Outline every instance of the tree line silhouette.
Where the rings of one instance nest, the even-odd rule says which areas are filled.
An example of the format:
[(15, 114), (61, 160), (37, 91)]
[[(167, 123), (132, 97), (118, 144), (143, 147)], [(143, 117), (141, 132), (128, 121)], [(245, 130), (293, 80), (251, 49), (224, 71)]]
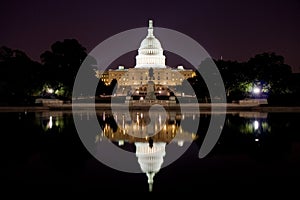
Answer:
[[(0, 47), (0, 105), (28, 105), (34, 103), (35, 98), (39, 97), (48, 98), (57, 98), (65, 100), (71, 100), (73, 84), (78, 70), (88, 55), (85, 48), (75, 39), (66, 39), (52, 44), (50, 49), (41, 54), (40, 58), (40, 62), (33, 61), (23, 52), (19, 50), (14, 50), (4, 46)], [(250, 97), (252, 96), (251, 89), (256, 86), (261, 88), (263, 97), (268, 99), (275, 104), (297, 104), (300, 95), (300, 81), (299, 74), (293, 74), (289, 65), (285, 64), (283, 56), (271, 52), (259, 54), (244, 62), (218, 60), (214, 60), (220, 72), (223, 79), (226, 91), (226, 97), (229, 102)], [(206, 103), (209, 96), (207, 88), (200, 74), (198, 72), (195, 77), (184, 81), (183, 84), (190, 84), (193, 88), (199, 100)], [(114, 85), (117, 84), (116, 79), (111, 86), (106, 86), (100, 79), (95, 95), (107, 94), (111, 94)], [(90, 70), (91, 78), (98, 79), (95, 75), (96, 66), (91, 66)], [(208, 64), (209, 61), (203, 61), (200, 66)]]

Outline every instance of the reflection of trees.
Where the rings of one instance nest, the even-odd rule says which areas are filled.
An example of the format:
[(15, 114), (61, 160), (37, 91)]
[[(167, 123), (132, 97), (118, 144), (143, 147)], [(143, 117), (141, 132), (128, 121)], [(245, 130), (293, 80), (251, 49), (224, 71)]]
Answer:
[(54, 111), (52, 112), (44, 112), (38, 113), (40, 112), (35, 113), (36, 123), (43, 128), (44, 131), (62, 132), (64, 129), (67, 124), (68, 126), (68, 122), (66, 121), (71, 120), (64, 116), (62, 111)]
[(267, 133), (271, 132), (271, 128), (268, 123), (267, 120), (267, 118), (244, 118), (237, 115), (236, 116), (232, 116), (227, 119), (226, 122), (227, 127), (231, 129), (230, 130), (236, 131), (240, 133), (247, 134), (252, 134), (259, 133), (259, 134), (263, 133)]

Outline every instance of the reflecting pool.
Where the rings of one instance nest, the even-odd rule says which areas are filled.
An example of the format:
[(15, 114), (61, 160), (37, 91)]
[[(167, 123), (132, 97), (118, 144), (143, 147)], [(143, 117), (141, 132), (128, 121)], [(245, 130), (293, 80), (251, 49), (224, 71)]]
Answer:
[[(132, 156), (123, 164), (134, 166), (141, 173), (128, 173), (116, 170), (101, 162), (86, 149), (76, 131), (72, 111), (16, 112), (0, 112), (1, 130), (1, 159), (0, 176), (7, 189), (25, 189), (33, 192), (38, 189), (45, 191), (93, 192), (109, 193), (114, 192), (141, 192), (155, 194), (159, 192), (173, 191), (185, 193), (194, 193), (205, 188), (233, 188), (241, 187), (251, 194), (254, 188), (262, 189), (266, 186), (275, 188), (292, 187), (298, 186), (300, 175), (300, 138), (299, 125), (300, 113), (227, 112), (221, 136), (211, 152), (205, 158), (199, 159), (198, 154), (210, 122), (211, 112), (196, 114), (192, 112), (184, 113), (170, 111), (164, 115), (159, 112), (152, 116), (147, 112), (139, 110), (128, 113), (103, 111), (97, 113), (97, 120), (102, 130), (89, 136), (93, 144), (95, 152), (101, 155), (111, 155), (109, 159), (117, 163), (124, 162), (123, 154), (103, 154), (103, 145), (110, 143), (116, 148), (128, 153)], [(89, 121), (92, 117), (89, 111), (82, 110), (73, 114), (81, 120)], [(196, 132), (184, 123), (185, 120), (194, 120), (200, 118), (199, 128)], [(175, 148), (183, 154), (177, 159), (173, 160), (169, 157)]]

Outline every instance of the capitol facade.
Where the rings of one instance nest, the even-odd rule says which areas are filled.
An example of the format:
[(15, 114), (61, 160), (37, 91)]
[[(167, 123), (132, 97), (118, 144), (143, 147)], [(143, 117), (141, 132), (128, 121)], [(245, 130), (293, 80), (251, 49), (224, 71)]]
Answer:
[(194, 71), (190, 69), (186, 69), (182, 66), (178, 66), (172, 68), (166, 65), (166, 58), (163, 53), (163, 49), (160, 41), (156, 38), (154, 34), (153, 21), (149, 19), (148, 33), (146, 37), (142, 42), (138, 50), (138, 54), (136, 57), (136, 63), (135, 67), (130, 68), (126, 68), (123, 66), (119, 66), (118, 69), (110, 69), (104, 72), (102, 71), (96, 71), (96, 76), (100, 79), (107, 85), (109, 85), (113, 79), (116, 79), (118, 83), (118, 87), (116, 91), (116, 95), (121, 96), (135, 95), (143, 97), (143, 94), (145, 97), (147, 90), (147, 86), (149, 85), (149, 81), (154, 84), (155, 95), (161, 95), (168, 96), (170, 89), (173, 91), (175, 87), (182, 84), (183, 80), (194, 77), (196, 75)]

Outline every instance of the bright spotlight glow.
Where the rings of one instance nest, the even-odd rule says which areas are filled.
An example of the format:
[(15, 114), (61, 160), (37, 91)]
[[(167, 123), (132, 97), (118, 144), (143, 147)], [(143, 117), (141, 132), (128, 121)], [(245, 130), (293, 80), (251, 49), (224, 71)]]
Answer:
[(259, 123), (256, 119), (253, 123), (254, 128), (256, 131), (259, 127)]
[(185, 141), (181, 140), (177, 142), (178, 146), (182, 147), (184, 143), (184, 142)]
[(257, 87), (254, 87), (253, 90), (254, 95), (255, 94), (259, 94), (261, 91), (261, 89)]
[(51, 88), (47, 88), (47, 92), (51, 94), (55, 91)]
[(119, 146), (123, 146), (124, 144), (124, 140), (119, 140), (118, 143)]
[(50, 128), (51, 129), (53, 125), (52, 116), (49, 117), (48, 128)]

